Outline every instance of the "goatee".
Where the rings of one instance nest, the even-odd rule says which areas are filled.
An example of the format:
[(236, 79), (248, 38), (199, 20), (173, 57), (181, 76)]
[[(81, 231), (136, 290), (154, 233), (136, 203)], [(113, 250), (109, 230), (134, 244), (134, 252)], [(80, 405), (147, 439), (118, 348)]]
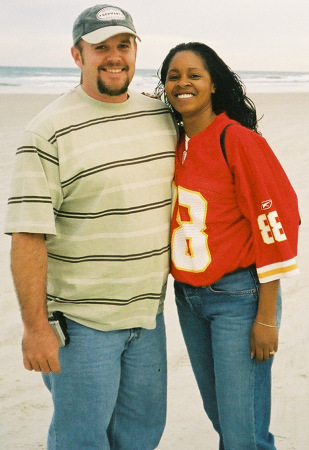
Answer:
[(103, 83), (101, 79), (98, 79), (97, 84), (98, 91), (102, 94), (110, 96), (118, 96), (123, 94), (127, 92), (129, 84), (129, 81), (127, 80), (122, 87), (121, 87), (117, 89), (110, 88)]

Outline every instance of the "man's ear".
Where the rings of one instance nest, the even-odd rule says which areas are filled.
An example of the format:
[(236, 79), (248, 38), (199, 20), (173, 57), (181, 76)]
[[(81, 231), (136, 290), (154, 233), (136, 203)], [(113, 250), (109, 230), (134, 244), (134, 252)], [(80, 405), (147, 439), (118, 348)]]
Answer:
[(72, 46), (71, 49), (71, 54), (73, 58), (76, 65), (81, 69), (83, 64), (82, 63), (82, 59), (81, 54), (79, 50), (76, 46)]

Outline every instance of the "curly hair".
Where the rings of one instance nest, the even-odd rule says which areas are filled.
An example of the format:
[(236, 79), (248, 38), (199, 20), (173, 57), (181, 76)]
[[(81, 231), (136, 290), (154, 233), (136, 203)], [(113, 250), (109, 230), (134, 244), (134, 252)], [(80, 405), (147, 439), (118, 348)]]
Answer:
[(170, 50), (158, 72), (159, 82), (154, 92), (158, 97), (163, 99), (173, 112), (179, 124), (182, 123), (181, 115), (174, 109), (168, 100), (165, 90), (165, 84), (169, 67), (172, 59), (178, 52), (187, 51), (191, 51), (200, 56), (203, 61), (205, 68), (209, 72), (211, 79), (215, 86), (215, 93), (212, 94), (212, 108), (216, 115), (224, 112), (232, 119), (237, 121), (244, 126), (256, 132), (258, 128), (256, 110), (254, 103), (246, 94), (245, 86), (237, 74), (232, 71), (217, 54), (215, 51), (205, 44), (198, 42), (190, 42), (188, 43), (182, 43)]

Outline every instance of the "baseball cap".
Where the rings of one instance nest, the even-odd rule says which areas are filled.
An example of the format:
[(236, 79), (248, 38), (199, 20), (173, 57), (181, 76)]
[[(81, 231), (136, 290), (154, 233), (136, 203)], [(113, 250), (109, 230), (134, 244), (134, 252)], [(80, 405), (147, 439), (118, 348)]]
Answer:
[(78, 16), (73, 25), (73, 44), (75, 45), (81, 38), (87, 42), (93, 44), (99, 43), (115, 35), (123, 33), (128, 33), (133, 35), (141, 41), (140, 37), (136, 33), (132, 18), (130, 14), (121, 8), (105, 4), (103, 5), (96, 5), (85, 10)]

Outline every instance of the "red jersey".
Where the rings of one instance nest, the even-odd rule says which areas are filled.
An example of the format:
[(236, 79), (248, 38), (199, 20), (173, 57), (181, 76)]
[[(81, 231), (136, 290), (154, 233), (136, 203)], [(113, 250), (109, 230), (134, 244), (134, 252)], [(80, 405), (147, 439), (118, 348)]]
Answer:
[[(177, 147), (174, 185), (175, 189), (172, 224), (172, 274), (176, 280), (196, 286), (212, 284), (224, 275), (237, 269), (255, 264), (260, 282), (266, 282), (293, 275), (298, 272), (296, 261), (299, 219), (297, 197), (280, 163), (263, 137), (221, 114), (204, 130), (191, 138), (188, 143), (187, 155), (184, 135)], [(220, 144), (220, 136), (226, 124), (234, 124), (227, 129), (225, 143), (228, 165), (224, 158)]]

